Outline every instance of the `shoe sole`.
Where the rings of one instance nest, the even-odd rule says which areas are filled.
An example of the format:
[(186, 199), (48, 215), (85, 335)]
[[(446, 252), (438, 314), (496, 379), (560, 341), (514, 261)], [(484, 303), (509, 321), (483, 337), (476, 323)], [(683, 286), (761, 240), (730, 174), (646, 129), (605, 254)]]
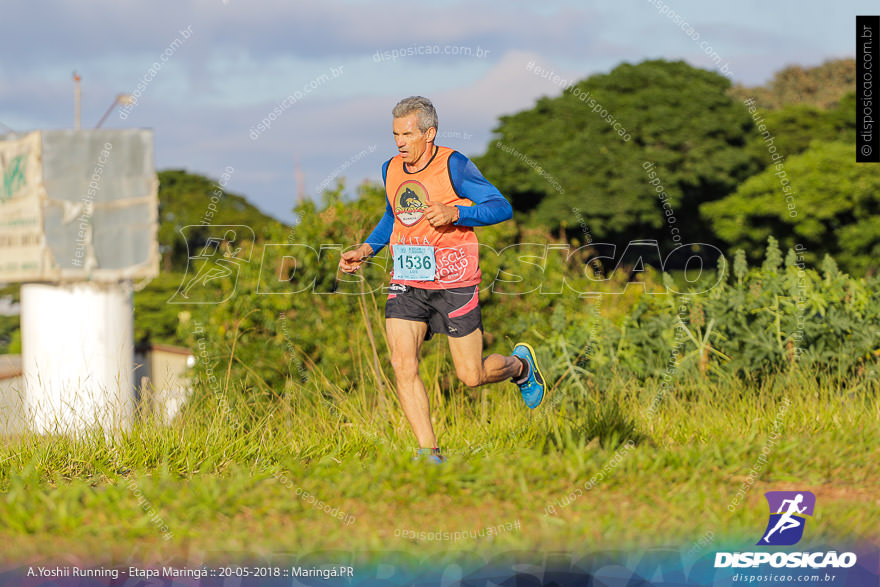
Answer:
[(525, 342), (521, 342), (514, 346), (523, 346), (529, 351), (532, 365), (533, 365), (541, 381), (544, 388), (541, 399), (532, 409), (537, 409), (543, 402), (547, 395), (547, 386), (546, 381), (547, 381), (538, 365), (536, 353), (531, 345)]

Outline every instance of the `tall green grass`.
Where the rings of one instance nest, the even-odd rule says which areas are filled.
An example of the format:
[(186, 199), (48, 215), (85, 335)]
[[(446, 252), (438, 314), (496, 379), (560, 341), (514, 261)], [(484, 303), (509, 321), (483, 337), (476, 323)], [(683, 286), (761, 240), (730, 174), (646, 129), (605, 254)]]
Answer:
[[(439, 468), (412, 461), (416, 445), (394, 394), (378, 302), (363, 296), (347, 349), (354, 371), (319, 367), (317, 358), (295, 349), (307, 371), (274, 384), (249, 367), (237, 354), (249, 342), (247, 331), (233, 331), (229, 348), (212, 348), (211, 358), (222, 385), (213, 388), (197, 381), (192, 398), (170, 426), (143, 412), (129, 430), (95, 430), (74, 435), (25, 435), (0, 440), (0, 538), (7, 543), (0, 560), (73, 553), (109, 560), (138, 556), (185, 556), (194, 549), (228, 559), (343, 547), (358, 551), (423, 553), (426, 542), (399, 537), (400, 529), (469, 530), (518, 521), (521, 529), (465, 544), (431, 542), (431, 549), (491, 552), (501, 549), (583, 549), (672, 542), (687, 547), (709, 531), (724, 541), (753, 540), (767, 519), (761, 491), (781, 488), (814, 490), (824, 513), (817, 516), (813, 539), (880, 539), (880, 510), (873, 492), (880, 481), (880, 388), (870, 369), (843, 377), (834, 365), (749, 374), (701, 369), (678, 362), (668, 389), (658, 375), (637, 376), (614, 361), (613, 347), (571, 336), (571, 330), (529, 331), (550, 385), (542, 408), (526, 409), (514, 385), (507, 383), (470, 389), (456, 381), (445, 337), (425, 343), (421, 371), (431, 400), (434, 428), (450, 462)], [(727, 507), (768, 445), (771, 450), (740, 507)], [(301, 498), (304, 492), (347, 514), (351, 525), (316, 508)], [(604, 471), (599, 483), (575, 499), (567, 496)]]
[[(97, 543), (112, 544), (101, 556), (122, 558), (147, 543), (155, 553), (178, 554), (194, 547), (248, 557), (273, 552), (309, 551), (344, 544), (354, 550), (419, 552), (424, 543), (394, 537), (399, 528), (467, 530), (519, 520), (522, 530), (466, 545), (478, 552), (509, 548), (576, 548), (678, 541), (684, 546), (709, 530), (729, 541), (749, 537), (762, 522), (761, 488), (804, 488), (817, 492), (825, 512), (813, 537), (878, 537), (880, 514), (876, 502), (861, 496), (880, 481), (880, 423), (876, 381), (856, 377), (843, 387), (828, 384), (834, 376), (795, 370), (756, 381), (682, 377), (650, 416), (648, 409), (660, 389), (658, 381), (639, 382), (619, 374), (566, 376), (570, 362), (548, 349), (538, 351), (550, 381), (563, 380), (549, 392), (543, 409), (528, 411), (510, 383), (478, 389), (439, 385), (451, 375), (444, 339), (428, 344), (422, 366), (432, 400), (434, 426), (450, 460), (445, 467), (430, 468), (411, 460), (415, 444), (387, 381), (381, 384), (372, 370), (364, 368), (358, 385), (338, 386), (333, 374), (313, 370), (307, 382), (289, 380), (282, 392), (231, 382), (223, 401), (203, 388), (169, 427), (145, 414), (130, 430), (63, 436), (24, 435), (0, 445), (0, 537), (9, 540), (5, 558), (77, 551), (97, 557)], [(776, 442), (744, 506), (734, 516), (725, 508), (766, 445), (783, 404), (787, 405)], [(629, 440), (635, 448), (592, 490), (565, 506), (565, 496), (603, 469)], [(350, 527), (298, 499), (294, 489), (302, 489), (357, 519)], [(169, 532), (162, 534), (137, 498), (141, 494)], [(462, 544), (436, 543), (431, 548), (456, 549)]]

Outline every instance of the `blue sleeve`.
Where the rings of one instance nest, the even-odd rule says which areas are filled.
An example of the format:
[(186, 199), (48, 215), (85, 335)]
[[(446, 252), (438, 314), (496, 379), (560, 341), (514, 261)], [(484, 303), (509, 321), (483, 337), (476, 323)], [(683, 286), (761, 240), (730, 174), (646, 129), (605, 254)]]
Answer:
[(377, 225), (364, 242), (370, 245), (373, 250), (374, 256), (389, 243), (393, 228), (394, 222), (394, 216), (390, 204), (386, 202), (386, 208), (385, 213)]
[[(386, 197), (386, 207), (384, 215), (369, 236), (366, 238), (365, 243), (369, 244), (373, 250), (374, 256), (389, 243), (393, 229), (394, 221), (393, 211)], [(387, 170), (390, 160), (384, 163), (382, 167), (383, 186), (387, 176)]]
[(448, 164), (450, 179), (457, 194), (474, 202), (474, 206), (458, 206), (460, 216), (455, 225), (475, 227), (496, 224), (511, 219), (513, 215), (512, 207), (495, 186), (485, 179), (475, 165), (467, 157), (456, 151), (449, 157)]

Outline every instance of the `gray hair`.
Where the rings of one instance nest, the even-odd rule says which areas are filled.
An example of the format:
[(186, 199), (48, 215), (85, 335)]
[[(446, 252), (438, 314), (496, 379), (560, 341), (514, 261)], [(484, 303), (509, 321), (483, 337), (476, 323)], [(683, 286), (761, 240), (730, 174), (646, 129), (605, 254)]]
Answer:
[(402, 100), (395, 105), (392, 112), (394, 118), (403, 118), (413, 113), (417, 113), (418, 126), (420, 131), (424, 133), (431, 127), (437, 129), (438, 125), (438, 119), (436, 111), (431, 101), (425, 97), (417, 96), (412, 96)]

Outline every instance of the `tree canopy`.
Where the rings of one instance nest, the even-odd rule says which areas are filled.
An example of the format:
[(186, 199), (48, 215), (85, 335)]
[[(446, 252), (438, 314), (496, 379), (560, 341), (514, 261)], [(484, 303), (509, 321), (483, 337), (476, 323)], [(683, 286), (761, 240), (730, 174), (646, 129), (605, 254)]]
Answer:
[(790, 105), (805, 105), (823, 109), (832, 108), (837, 105), (842, 98), (854, 88), (856, 75), (855, 60), (850, 58), (827, 61), (819, 66), (806, 68), (796, 65), (787, 67), (777, 72), (769, 83), (763, 86), (749, 87), (737, 85), (730, 92), (738, 101), (753, 97), (766, 108), (777, 109)]
[[(786, 159), (781, 168), (774, 165), (746, 181), (735, 193), (719, 201), (703, 204), (701, 210), (718, 236), (734, 247), (742, 247), (755, 259), (770, 235), (775, 236), (786, 248), (799, 244), (807, 248), (806, 259), (815, 262), (821, 259), (824, 253), (829, 253), (850, 270), (861, 271), (876, 266), (880, 253), (880, 175), (866, 172), (866, 164), (856, 163), (854, 145), (846, 142), (815, 142), (804, 152)], [(794, 202), (794, 216), (787, 205)]]
[[(692, 67), (684, 62), (653, 61), (619, 65), (611, 73), (591, 76), (564, 90), (560, 96), (540, 98), (534, 108), (502, 118), (486, 154), (475, 159), (483, 174), (511, 199), (516, 211), (534, 211), (536, 222), (554, 228), (578, 223), (571, 218), (582, 212), (595, 240), (652, 238), (671, 243), (662, 203), (666, 200), (687, 243), (710, 237), (697, 215), (699, 203), (718, 199), (734, 191), (737, 185), (762, 167), (753, 153), (744, 148), (753, 134), (754, 123), (743, 104), (735, 102), (727, 93), (730, 82), (720, 74)], [(646, 169), (652, 162), (656, 180), (653, 185)], [(622, 126), (630, 139), (619, 134)]]
[(158, 234), (163, 270), (186, 268), (187, 252), (186, 241), (180, 231), (181, 227), (195, 226), (190, 235), (190, 242), (198, 243), (201, 232), (196, 226), (203, 224), (224, 225), (248, 225), (258, 237), (271, 227), (281, 226), (279, 221), (263, 213), (242, 196), (225, 191), (221, 185), (227, 182), (228, 178), (221, 177), (217, 181), (179, 169), (158, 171), (159, 185), (159, 230)]
[(762, 165), (768, 165), (768, 141), (771, 137), (774, 145), (783, 156), (790, 156), (806, 151), (812, 141), (844, 141), (855, 145), (855, 120), (853, 114), (855, 110), (855, 92), (850, 92), (839, 100), (833, 108), (824, 109), (804, 104), (790, 104), (774, 110), (765, 109), (764, 105), (756, 99), (747, 99), (755, 107), (758, 120), (767, 128), (762, 132), (758, 127), (749, 141), (748, 148), (752, 156), (762, 161)]

